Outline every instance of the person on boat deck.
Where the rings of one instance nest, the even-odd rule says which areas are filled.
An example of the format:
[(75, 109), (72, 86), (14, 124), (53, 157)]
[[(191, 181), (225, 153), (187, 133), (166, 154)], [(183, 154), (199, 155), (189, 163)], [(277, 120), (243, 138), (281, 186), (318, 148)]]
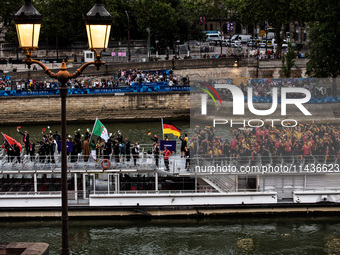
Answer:
[(114, 144), (113, 149), (115, 161), (116, 163), (120, 162), (120, 158), (119, 156), (120, 152), (119, 143), (117, 139), (115, 139), (113, 143)]
[(169, 171), (169, 156), (171, 155), (171, 151), (167, 149), (169, 148), (165, 147), (164, 146), (164, 151), (162, 153), (164, 156), (164, 162), (166, 169), (166, 171)]
[(29, 136), (28, 132), (26, 131), (23, 133), (22, 134), (18, 128), (17, 131), (17, 132), (23, 136), (23, 142), (25, 145), (25, 151), (28, 156), (29, 152), (29, 147), (30, 143)]
[(159, 144), (155, 142), (153, 146), (153, 150), (155, 161), (156, 168), (160, 167), (159, 166), (159, 156), (160, 150), (158, 145)]
[(123, 142), (119, 144), (119, 149), (121, 158), (121, 162), (125, 162), (126, 148), (126, 146), (124, 142)]
[(35, 152), (35, 143), (32, 142), (34, 141), (30, 141), (29, 149), (30, 159), (33, 163), (34, 160)]
[(94, 140), (92, 139), (90, 144), (89, 144), (91, 152), (91, 155), (94, 160), (96, 160), (97, 156), (96, 158), (96, 145)]
[(184, 138), (180, 137), (179, 138), (181, 141), (181, 158), (184, 157), (185, 157), (185, 149), (188, 145), (188, 138), (186, 133)]
[(186, 159), (185, 166), (185, 170), (186, 168), (188, 172), (189, 171), (190, 163), (190, 147), (188, 146), (186, 147), (185, 148), (185, 155)]
[(56, 143), (53, 137), (54, 136), (51, 136), (48, 141), (49, 145), (49, 160), (51, 163), (55, 163), (55, 159), (54, 156), (56, 149)]
[(157, 135), (154, 135), (154, 138), (151, 138), (149, 135), (150, 140), (152, 140), (154, 142), (158, 143), (158, 140)]
[(20, 148), (19, 147), (15, 142), (13, 146), (14, 151), (14, 155), (17, 159), (17, 161), (19, 164), (21, 160), (20, 157)]
[(2, 146), (3, 149), (7, 152), (8, 162), (11, 162), (12, 161), (13, 149), (7, 141), (8, 140), (5, 140), (3, 145)]
[(126, 161), (129, 162), (131, 157), (131, 144), (128, 138), (129, 137), (125, 137), (125, 148), (126, 152), (125, 150), (126, 156)]
[(96, 150), (96, 162), (99, 162), (100, 156), (101, 158), (102, 150), (102, 143), (100, 138), (97, 139)]
[(134, 167), (138, 166), (137, 165), (136, 163), (139, 156), (139, 151), (138, 144), (137, 141), (134, 145), (133, 149), (132, 150), (132, 154), (134, 162)]
[(89, 159), (91, 151), (90, 150), (89, 138), (90, 137), (86, 136), (84, 141), (83, 142), (82, 146), (83, 154), (84, 161), (87, 162)]

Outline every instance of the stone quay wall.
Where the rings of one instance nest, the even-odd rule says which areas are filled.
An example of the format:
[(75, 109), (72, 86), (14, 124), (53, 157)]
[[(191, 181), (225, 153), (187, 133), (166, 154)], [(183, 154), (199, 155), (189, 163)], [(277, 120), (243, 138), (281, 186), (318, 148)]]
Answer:
[[(101, 66), (98, 71), (95, 66), (90, 66), (84, 70), (83, 76), (110, 76), (116, 71), (133, 69), (148, 70), (161, 70), (174, 69), (176, 75), (180, 77), (189, 76), (190, 80), (194, 80), (201, 81), (209, 79), (251, 78), (256, 78), (258, 72), (258, 78), (284, 78), (282, 67), (282, 61), (279, 59), (271, 60), (265, 59), (259, 60), (257, 69), (257, 59), (254, 57), (250, 58), (242, 58), (238, 59), (234, 58), (225, 58), (195, 59), (168, 61), (135, 62), (125, 63), (111, 63)], [(5, 75), (11, 75), (13, 81), (30, 78), (40, 80), (45, 80), (50, 79), (39, 66), (38, 71), (22, 72), (12, 72)], [(305, 77), (307, 59), (296, 59), (295, 64), (297, 65), (292, 70), (292, 77), (295, 78)], [(67, 65), (69, 73), (72, 73), (82, 65), (79, 63), (68, 63)], [(50, 68), (55, 72), (58, 72), (61, 63), (57, 64), (50, 63), (45, 65)]]
[[(188, 118), (190, 113), (190, 92), (145, 93), (134, 93), (114, 95), (115, 94), (87, 95), (68, 95), (66, 104), (67, 110), (67, 122), (84, 122), (91, 121), (99, 116), (102, 121), (107, 121), (122, 120), (126, 121), (158, 119), (162, 117), (180, 119)], [(0, 118), (0, 124), (4, 125), (8, 125), (24, 123), (60, 123), (61, 115), (61, 101), (59, 96), (40, 96), (38, 97), (6, 97), (0, 98), (1, 105)]]
[[(137, 93), (115, 94), (77, 95), (69, 95), (67, 98), (67, 119), (68, 123), (85, 122), (91, 121), (97, 117), (106, 122), (121, 121), (144, 121), (163, 118), (170, 119), (184, 119), (189, 120), (191, 112), (201, 120), (210, 121), (214, 119), (214, 115), (215, 106), (210, 103), (208, 105), (209, 115), (204, 116), (200, 115), (200, 100), (195, 97), (195, 99), (190, 99), (190, 92), (186, 91), (181, 92)], [(30, 124), (43, 123), (60, 123), (61, 115), (61, 101), (59, 96), (41, 96), (37, 97), (4, 97), (0, 98), (1, 105), (0, 118), (0, 125), (16, 125), (22, 123)], [(310, 122), (314, 119), (318, 123), (325, 122), (340, 123), (340, 109), (338, 103), (316, 104), (304, 104), (307, 109), (312, 113), (312, 116), (305, 116), (294, 106), (288, 105), (287, 110), (288, 116), (282, 116), (280, 110), (280, 105), (274, 113), (269, 116), (257, 116), (249, 112), (245, 104), (245, 115), (241, 116), (232, 116), (232, 102), (225, 102), (223, 108), (217, 108), (217, 112), (222, 112), (225, 119), (239, 121), (254, 119), (294, 119), (300, 122)], [(255, 103), (254, 108), (263, 110), (271, 108), (271, 104), (267, 103)]]

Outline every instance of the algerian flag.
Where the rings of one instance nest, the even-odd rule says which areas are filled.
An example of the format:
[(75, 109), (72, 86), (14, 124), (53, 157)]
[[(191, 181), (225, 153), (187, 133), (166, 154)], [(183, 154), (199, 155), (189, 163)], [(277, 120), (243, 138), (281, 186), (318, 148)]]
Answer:
[(97, 117), (95, 124), (94, 123), (94, 127), (92, 133), (93, 134), (99, 136), (107, 142), (107, 141), (109, 138), (108, 132), (106, 128)]

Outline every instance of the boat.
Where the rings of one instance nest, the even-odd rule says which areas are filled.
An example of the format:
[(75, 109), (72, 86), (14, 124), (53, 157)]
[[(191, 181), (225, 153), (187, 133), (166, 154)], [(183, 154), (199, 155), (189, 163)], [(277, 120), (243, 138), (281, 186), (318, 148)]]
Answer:
[[(340, 201), (340, 172), (338, 159), (334, 156), (325, 160), (315, 156), (308, 159), (281, 156), (275, 159), (270, 157), (212, 158), (194, 157), (190, 158), (190, 167), (185, 168), (187, 159), (175, 154), (170, 157), (170, 170), (166, 171), (162, 158), (159, 159), (159, 167), (156, 167), (154, 155), (147, 153), (147, 146), (141, 150), (136, 167), (132, 159), (118, 162), (112, 155), (107, 159), (109, 166), (105, 165), (103, 159), (97, 161), (91, 158), (85, 162), (83, 155), (79, 154), (75, 157), (68, 156), (67, 166), (68, 178), (68, 204), (71, 216), (112, 215), (125, 215), (138, 214), (149, 214), (148, 210), (157, 208), (157, 215), (172, 215), (186, 210), (209, 209), (218, 210), (240, 206), (253, 209), (259, 207), (264, 208), (271, 206), (276, 208), (289, 205), (289, 207), (324, 203), (338, 205)], [(41, 157), (37, 154), (32, 160), (29, 155), (22, 154), (20, 163), (17, 159), (9, 159), (4, 151), (0, 151), (0, 215), (10, 217), (52, 217), (60, 214), (58, 210), (61, 206), (61, 187), (60, 183), (61, 171), (60, 155)]]

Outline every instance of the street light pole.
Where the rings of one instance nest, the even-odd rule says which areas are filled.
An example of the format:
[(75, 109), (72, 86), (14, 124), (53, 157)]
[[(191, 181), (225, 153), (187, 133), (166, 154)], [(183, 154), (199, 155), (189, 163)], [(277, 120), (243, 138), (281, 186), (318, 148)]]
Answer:
[(259, 57), (258, 44), (257, 37), (255, 41), (256, 46), (256, 50), (257, 62), (256, 77), (258, 80), (259, 70)]
[[(61, 141), (62, 145), (61, 162), (61, 188), (62, 214), (61, 218), (62, 222), (62, 244), (61, 253), (64, 255), (70, 254), (69, 246), (68, 223), (68, 196), (67, 173), (66, 121), (66, 98), (68, 89), (66, 84), (68, 80), (77, 77), (90, 65), (94, 65), (98, 68), (105, 63), (100, 60), (102, 52), (107, 48), (111, 29), (112, 17), (107, 11), (103, 5), (101, 0), (96, 0), (96, 3), (84, 18), (89, 44), (89, 48), (95, 52), (96, 56), (96, 60), (84, 64), (71, 75), (67, 70), (65, 61), (63, 60), (60, 71), (56, 74), (39, 61), (32, 59), (32, 54), (34, 50), (38, 49), (38, 44), (42, 19), (41, 14), (35, 9), (30, 0), (25, 0), (25, 3), (15, 15), (15, 20), (19, 43), (21, 48), (25, 51), (27, 59), (22, 61), (30, 68), (32, 64), (36, 64), (42, 67), (46, 74), (52, 78), (57, 79), (61, 85), (59, 88), (61, 99), (61, 126), (62, 130)], [(98, 55), (97, 50), (102, 50)]]
[(130, 27), (129, 16), (127, 11), (125, 11), (126, 15), (127, 15), (128, 25), (128, 61), (132, 60), (131, 59), (130, 44)]
[(62, 205), (62, 249), (61, 254), (69, 254), (70, 252), (69, 248), (68, 219), (68, 196), (67, 173), (67, 157), (66, 128), (66, 104), (67, 88), (66, 83), (62, 83), (60, 88), (59, 88), (61, 100), (61, 122), (62, 126), (61, 137), (61, 144), (62, 148), (61, 153), (62, 153), (61, 162), (61, 169), (62, 177), (61, 175)]
[(150, 44), (150, 40), (151, 42), (150, 37), (150, 27), (147, 27), (146, 30), (148, 33), (148, 58), (150, 62), (151, 60), (151, 54), (150, 47), (151, 47)]
[(159, 55), (157, 54), (159, 54), (158, 50), (158, 46), (159, 40), (156, 39), (155, 41), (156, 45), (156, 58), (157, 60)]
[(259, 54), (257, 49), (257, 63), (256, 76), (257, 80), (258, 79), (259, 73)]

